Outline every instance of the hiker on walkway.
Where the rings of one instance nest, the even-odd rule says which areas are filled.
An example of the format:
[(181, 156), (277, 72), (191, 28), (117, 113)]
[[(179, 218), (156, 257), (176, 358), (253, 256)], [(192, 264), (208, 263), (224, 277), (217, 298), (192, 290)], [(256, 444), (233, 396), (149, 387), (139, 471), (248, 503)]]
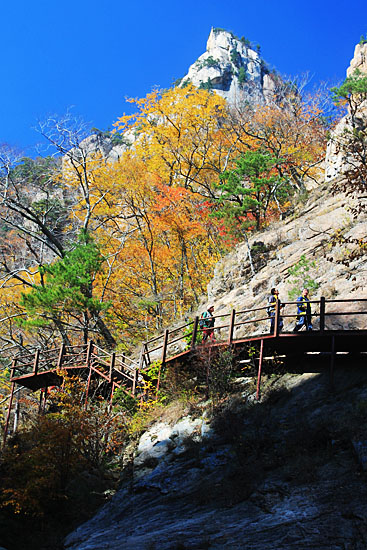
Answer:
[(295, 326), (292, 332), (297, 332), (305, 326), (307, 331), (312, 331), (312, 320), (311, 307), (309, 297), (309, 290), (305, 287), (302, 292), (302, 295), (297, 298), (297, 318), (296, 316), (297, 321)]
[[(273, 333), (275, 324), (275, 316), (278, 300), (280, 305), (280, 309), (284, 308), (284, 306), (279, 299), (279, 292), (276, 288), (272, 288), (271, 293), (268, 298), (268, 302), (267, 311), (268, 315), (270, 318), (270, 332)], [(283, 319), (279, 314), (278, 321), (278, 329), (280, 333), (283, 327)]]
[(214, 310), (214, 306), (212, 305), (208, 307), (207, 311), (204, 312), (201, 317), (201, 325), (203, 328), (203, 337), (202, 341), (204, 342), (210, 337), (211, 342), (215, 342), (214, 331), (215, 318), (214, 318), (213, 314)]

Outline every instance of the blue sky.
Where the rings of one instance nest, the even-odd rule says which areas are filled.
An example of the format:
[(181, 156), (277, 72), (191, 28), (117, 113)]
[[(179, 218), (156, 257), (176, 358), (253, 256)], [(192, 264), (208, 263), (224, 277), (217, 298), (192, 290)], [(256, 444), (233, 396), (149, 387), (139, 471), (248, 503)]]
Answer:
[(367, 0), (310, 0), (306, 2), (263, 0), (259, 3), (254, 0), (218, 0), (154, 1), (110, 0), (106, 3), (99, 0), (65, 0), (58, 2), (39, 0), (19, 0), (13, 3), (3, 2), (1, 8), (1, 30), (0, 143), (7, 143), (23, 150), (25, 154), (33, 155), (32, 148), (40, 138), (33, 129), (38, 119), (45, 119), (48, 114), (65, 113), (68, 108), (96, 128), (107, 129), (129, 107), (125, 102), (125, 97), (143, 97), (155, 86), (167, 88), (177, 79), (185, 75), (190, 65), (204, 52), (211, 26), (225, 28), (260, 45), (263, 58), (283, 75), (289, 76), (309, 72), (314, 83), (326, 81), (332, 85), (342, 81), (353, 54), (355, 45), (362, 35), (367, 35)]

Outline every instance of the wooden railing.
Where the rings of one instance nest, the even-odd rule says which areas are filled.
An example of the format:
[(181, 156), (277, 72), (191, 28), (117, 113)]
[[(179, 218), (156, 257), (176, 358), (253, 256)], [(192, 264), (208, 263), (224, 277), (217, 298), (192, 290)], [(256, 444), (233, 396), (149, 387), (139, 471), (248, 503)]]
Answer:
[[(270, 318), (267, 313), (267, 306), (237, 311), (233, 309), (230, 313), (213, 316), (215, 322), (214, 331), (216, 343), (226, 343), (230, 345), (234, 342), (247, 338), (258, 336), (279, 337), (279, 317), (282, 317), (283, 321), (292, 319), (294, 328), (296, 317), (297, 301), (283, 302), (284, 308), (280, 309), (278, 304), (275, 312), (274, 331), (271, 335), (269, 331), (270, 323)], [(148, 366), (152, 361), (158, 359), (163, 363), (171, 357), (195, 348), (197, 344), (199, 334), (204, 333), (206, 329), (199, 326), (199, 317), (196, 316), (194, 320), (171, 330), (167, 329), (164, 333), (149, 340), (142, 345), (140, 363), (142, 367)], [(319, 331), (334, 330), (327, 327), (327, 319), (334, 317), (367, 315), (367, 310), (341, 311), (337, 304), (358, 303), (367, 304), (367, 299), (344, 299), (328, 300), (321, 296), (320, 300), (313, 300), (309, 302), (314, 312), (310, 314), (313, 320), (318, 319), (318, 325), (313, 328)], [(241, 327), (245, 329), (242, 337), (237, 337)], [(289, 305), (294, 310), (289, 314), (290, 309)], [(337, 305), (337, 310), (332, 306)]]
[[(200, 340), (199, 335), (205, 332), (206, 328), (200, 328), (198, 316), (195, 319), (171, 330), (167, 329), (161, 334), (142, 344), (139, 359), (135, 360), (123, 354), (107, 351), (90, 341), (88, 345), (70, 347), (63, 345), (59, 348), (23, 354), (15, 359), (12, 366), (12, 379), (31, 374), (35, 376), (45, 371), (61, 369), (89, 369), (89, 378), (93, 371), (115, 387), (126, 386), (135, 394), (140, 374), (148, 368), (154, 360), (160, 360), (163, 366), (168, 359), (196, 348)], [(253, 338), (275, 338), (279, 336), (279, 316), (286, 322), (291, 319), (295, 325), (297, 301), (283, 303), (285, 307), (280, 310), (278, 304), (275, 313), (273, 334), (269, 332), (270, 319), (266, 312), (268, 305), (226, 313), (214, 316), (215, 324), (213, 328), (217, 344), (230, 344)], [(334, 330), (328, 326), (327, 320), (336, 317), (367, 315), (366, 305), (367, 299), (345, 299), (327, 300), (323, 297), (309, 302), (313, 311), (312, 318), (318, 320), (313, 329), (321, 332)], [(339, 304), (356, 304), (363, 303), (363, 309), (342, 310)]]
[[(163, 333), (142, 344), (139, 360), (135, 360), (123, 354), (107, 351), (92, 342), (82, 346), (63, 346), (47, 350), (38, 350), (33, 353), (24, 353), (14, 358), (11, 373), (12, 386), (4, 434), (4, 445), (7, 434), (15, 384), (25, 385), (25, 379), (31, 377), (36, 380), (39, 375), (38, 383), (42, 378), (42, 373), (57, 371), (61, 369), (82, 371), (87, 383), (85, 399), (86, 404), (91, 381), (93, 375), (99, 376), (109, 384), (111, 402), (115, 388), (118, 387), (135, 395), (142, 379), (153, 361), (157, 359), (161, 361), (158, 378), (157, 392), (159, 387), (159, 379), (162, 366), (169, 359), (194, 350), (201, 339), (197, 337), (207, 329), (199, 326), (199, 317), (192, 321)], [(256, 339), (260, 340), (260, 351), (258, 371), (257, 398), (259, 398), (261, 372), (265, 340), (280, 337), (279, 317), (287, 321), (292, 319), (294, 328), (297, 302), (286, 302), (281, 311), (278, 303), (275, 311), (274, 324), (274, 331), (269, 333), (270, 319), (266, 312), (267, 306), (230, 312), (214, 316), (215, 324), (213, 328), (217, 344), (222, 345), (230, 345), (236, 342), (244, 342)], [(331, 333), (331, 374), (333, 370), (335, 350), (335, 323), (330, 329), (329, 319), (337, 317), (354, 319), (358, 316), (367, 314), (367, 299), (347, 299), (327, 300), (323, 297), (310, 302), (313, 311), (312, 318), (317, 320), (313, 328), (318, 333)], [(339, 304), (358, 304), (363, 304), (361, 309), (343, 310)], [(337, 331), (344, 330), (338, 326)], [(291, 305), (293, 311), (289, 313)]]
[(90, 378), (92, 371), (103, 378), (111, 384), (120, 387), (126, 385), (135, 392), (136, 384), (138, 379), (139, 363), (123, 354), (118, 354), (111, 352), (105, 350), (90, 341), (88, 345), (70, 346), (61, 345), (61, 347), (48, 350), (38, 350), (34, 353), (27, 353), (16, 357), (13, 362), (12, 369), (12, 379), (17, 379), (27, 375), (32, 375), (36, 376), (49, 371), (55, 371), (63, 369), (88, 369)]

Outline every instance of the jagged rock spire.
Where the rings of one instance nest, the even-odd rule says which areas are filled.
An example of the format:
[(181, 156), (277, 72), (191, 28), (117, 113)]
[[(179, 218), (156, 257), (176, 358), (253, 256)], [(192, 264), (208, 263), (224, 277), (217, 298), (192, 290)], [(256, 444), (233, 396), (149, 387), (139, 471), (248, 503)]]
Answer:
[(276, 86), (273, 78), (261, 57), (258, 50), (254, 48), (248, 40), (244, 38), (239, 39), (233, 33), (220, 29), (212, 28), (207, 43), (207, 50), (190, 67), (186, 76), (182, 80), (179, 86), (184, 86), (190, 82), (195, 86), (214, 90), (225, 98), (230, 103), (235, 104), (241, 101), (249, 101), (259, 103), (266, 102)]

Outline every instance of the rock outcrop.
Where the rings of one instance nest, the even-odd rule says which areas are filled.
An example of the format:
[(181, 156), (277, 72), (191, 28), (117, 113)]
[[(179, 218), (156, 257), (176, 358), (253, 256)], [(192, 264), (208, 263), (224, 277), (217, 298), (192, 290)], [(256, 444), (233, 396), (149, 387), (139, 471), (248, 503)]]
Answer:
[(352, 60), (351, 60), (349, 68), (347, 70), (347, 77), (351, 76), (356, 70), (358, 70), (363, 73), (367, 73), (367, 43), (360, 43), (355, 46), (354, 56)]
[(180, 86), (184, 86), (189, 82), (196, 86), (213, 90), (224, 98), (231, 104), (237, 104), (247, 101), (254, 103), (264, 103), (272, 99), (276, 83), (275, 77), (270, 73), (258, 52), (244, 39), (239, 39), (230, 32), (220, 29), (212, 29), (208, 38), (206, 52), (199, 57), (197, 61), (191, 65), (187, 74), (181, 81)]
[[(258, 52), (251, 46), (249, 41), (243, 38), (239, 39), (230, 32), (220, 29), (212, 29), (208, 39), (206, 52), (199, 57), (190, 67), (187, 75), (181, 79), (179, 86), (183, 86), (190, 82), (197, 87), (213, 90), (227, 100), (229, 104), (239, 106), (243, 103), (260, 104), (269, 103), (274, 100), (277, 88), (279, 77), (271, 73)], [(134, 143), (135, 138), (133, 133), (127, 132), (122, 135), (114, 135), (108, 132), (100, 132), (91, 135), (81, 142), (80, 146), (84, 154), (100, 153), (108, 161), (118, 161), (124, 151)], [(120, 138), (120, 143), (115, 142)]]
[[(142, 436), (136, 449), (131, 476), (95, 517), (67, 537), (65, 545), (66, 550), (131, 550), (213, 549), (290, 550), (306, 548), (325, 549), (353, 548), (362, 550), (367, 545), (367, 497), (365, 477), (367, 431), (359, 416), (367, 409), (366, 370), (351, 363), (347, 369), (335, 371), (335, 393), (329, 394), (327, 377), (315, 373), (271, 375), (262, 387), (280, 393), (273, 401), (256, 403), (254, 381), (249, 377), (237, 379), (238, 392), (224, 417), (213, 420), (204, 402), (194, 414), (186, 412), (173, 422), (161, 419)], [(361, 217), (352, 222), (344, 196), (327, 196), (328, 187), (325, 183), (314, 191), (287, 220), (275, 224), (252, 239), (250, 244), (255, 254), (256, 276), (251, 276), (245, 243), (217, 264), (215, 275), (208, 288), (208, 298), (216, 304), (216, 313), (228, 313), (232, 307), (241, 309), (263, 304), (270, 287), (276, 284), (285, 300), (292, 283), (288, 270), (304, 255), (315, 262), (308, 274), (320, 284), (318, 294), (331, 298), (361, 298), (367, 294), (367, 260), (365, 255), (354, 255), (350, 245), (332, 244), (331, 235), (336, 232), (359, 239), (367, 234), (367, 220)], [(329, 322), (335, 327), (353, 327), (356, 317), (363, 323), (364, 316), (335, 316)], [(294, 323), (294, 316), (285, 323)]]
[[(256, 274), (252, 276), (248, 256), (248, 247), (244, 242), (217, 264), (214, 276), (208, 286), (208, 302), (216, 304), (215, 315), (228, 314), (233, 307), (237, 311), (259, 307), (265, 303), (271, 287), (278, 287), (282, 300), (287, 302), (289, 294), (295, 286), (294, 277), (288, 273), (300, 260), (303, 255), (309, 260), (308, 276), (319, 286), (310, 298), (315, 300), (323, 296), (329, 299), (345, 298), (358, 299), (367, 292), (367, 259), (361, 250), (358, 254), (358, 246), (340, 242), (332, 246), (332, 236), (339, 234), (357, 240), (365, 237), (367, 233), (367, 222), (365, 214), (352, 222), (349, 208), (353, 206), (353, 201), (342, 195), (328, 195), (328, 186), (325, 184), (312, 191), (308, 200), (301, 202), (287, 219), (275, 223), (265, 231), (250, 238), (249, 244), (252, 251)], [(349, 323), (364, 324), (362, 319), (339, 318), (336, 316), (328, 320), (330, 328), (349, 327)], [(285, 320), (285, 330), (292, 330), (294, 318)], [(259, 332), (264, 332), (264, 325), (259, 327)], [(319, 321), (315, 320), (315, 327)]]
[(367, 543), (367, 488), (360, 449), (365, 447), (365, 430), (353, 433), (353, 425), (359, 423), (367, 398), (365, 369), (356, 369), (351, 365), (350, 369), (336, 373), (334, 394), (330, 396), (326, 377), (315, 374), (285, 375), (267, 380), (274, 399), (267, 403), (249, 405), (246, 387), (204, 434), (200, 433), (201, 419), (186, 418), (177, 429), (162, 421), (147, 432), (141, 440), (132, 476), (95, 517), (67, 537), (65, 544), (66, 550), (164, 550), (245, 549), (252, 550), (350, 549), (363, 550)]
[(96, 132), (82, 140), (77, 147), (71, 149), (66, 158), (72, 155), (75, 159), (84, 158), (96, 154), (101, 155), (107, 162), (118, 162), (123, 153), (133, 145), (135, 139), (132, 132), (125, 132), (122, 136), (118, 134), (115, 135), (109, 132)]
[[(261, 402), (254, 401), (255, 387), (250, 377), (236, 380), (236, 390), (217, 416), (210, 416), (205, 403), (197, 404), (196, 414), (186, 412), (182, 418), (173, 422), (161, 419), (142, 436), (136, 450), (130, 478), (122, 482), (121, 488), (96, 516), (68, 536), (65, 542), (66, 550), (133, 550), (213, 549), (284, 550), (305, 549), (329, 550), (350, 549), (361, 550), (367, 547), (366, 421), (367, 371), (357, 365), (357, 359), (351, 359), (348, 368), (335, 370), (333, 394), (329, 391), (327, 376), (314, 373), (294, 374), (269, 372)], [(328, 184), (311, 191), (309, 198), (298, 205), (285, 221), (275, 223), (249, 241), (257, 274), (251, 274), (247, 244), (241, 244), (217, 265), (214, 277), (208, 287), (208, 300), (216, 304), (216, 314), (263, 305), (271, 286), (277, 286), (284, 300), (294, 284), (288, 270), (304, 256), (312, 261), (307, 274), (320, 286), (314, 298), (322, 295), (328, 298), (365, 298), (367, 287), (367, 259), (362, 248), (350, 243), (366, 237), (367, 217), (365, 213), (355, 219), (350, 215), (351, 200), (341, 195), (330, 195)], [(328, 328), (360, 328), (364, 315), (338, 316), (336, 308)], [(344, 160), (342, 156), (336, 174), (342, 173)], [(325, 369), (329, 367), (329, 357), (325, 357)], [(357, 311), (354, 303), (349, 311)], [(333, 234), (342, 237), (333, 241)], [(294, 323), (294, 316), (285, 322)]]
[[(335, 128), (328, 143), (325, 161), (325, 181), (329, 181), (344, 174), (355, 166), (353, 156), (348, 149), (348, 145), (353, 129), (360, 131), (365, 131), (367, 124), (367, 101), (363, 101), (358, 107), (357, 112), (352, 115), (349, 111), (345, 117), (343, 117)], [(357, 44), (355, 48), (354, 56), (347, 70), (347, 77), (350, 77), (357, 69), (362, 73), (367, 73), (367, 43), (363, 44)]]

